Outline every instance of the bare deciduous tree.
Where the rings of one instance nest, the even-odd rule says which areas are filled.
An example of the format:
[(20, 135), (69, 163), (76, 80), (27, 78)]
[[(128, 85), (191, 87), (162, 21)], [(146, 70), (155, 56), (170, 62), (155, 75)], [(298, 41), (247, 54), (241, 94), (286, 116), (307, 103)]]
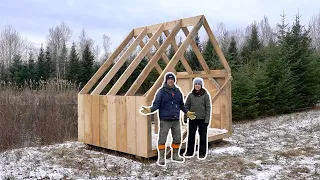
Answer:
[(222, 50), (222, 51), (226, 53), (226, 52), (228, 48), (229, 43), (230, 45), (231, 38), (230, 34), (226, 28), (224, 23), (220, 22), (219, 22), (216, 27), (217, 27), (215, 31), (216, 36), (220, 46)]
[(83, 28), (80, 34), (78, 43), (79, 53), (80, 57), (82, 57), (82, 53), (84, 50), (87, 44), (89, 44), (89, 46), (92, 52), (94, 51), (93, 44), (94, 46), (94, 42), (93, 39), (92, 39), (88, 37), (86, 32), (84, 28)]
[(13, 57), (16, 55), (21, 55), (26, 51), (26, 47), (25, 42), (19, 33), (10, 25), (8, 25), (1, 31), (0, 36), (0, 63), (3, 64), (4, 67), (8, 67), (12, 61)]
[(320, 51), (320, 13), (316, 14), (318, 15), (311, 16), (313, 17), (311, 18), (309, 23), (310, 31), (310, 35), (312, 39), (312, 45), (319, 53)]
[(59, 78), (61, 77), (61, 74), (65, 74), (66, 58), (66, 53), (64, 48), (70, 39), (72, 34), (71, 30), (66, 23), (62, 22), (59, 26), (52, 28), (49, 29), (49, 34), (47, 37), (47, 43), (50, 48), (52, 52), (52, 58), (56, 65), (56, 77)]
[(270, 41), (274, 41), (275, 39), (274, 33), (272, 27), (270, 25), (269, 21), (267, 17), (263, 17), (265, 18), (259, 23), (260, 34), (261, 32), (260, 40), (261, 40), (263, 45), (265, 45), (269, 44)]

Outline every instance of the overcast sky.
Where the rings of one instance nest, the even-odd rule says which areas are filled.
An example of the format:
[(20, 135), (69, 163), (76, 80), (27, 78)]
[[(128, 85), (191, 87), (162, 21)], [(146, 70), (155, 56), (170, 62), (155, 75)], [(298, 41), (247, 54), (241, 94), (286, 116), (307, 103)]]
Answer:
[(220, 0), (159, 0), (155, 1), (147, 0), (48, 0), (1, 0), (0, 7), (0, 25), (1, 29), (5, 26), (10, 24), (24, 37), (33, 42), (38, 46), (45, 41), (49, 28), (58, 26), (63, 20), (71, 28), (73, 32), (72, 36), (76, 41), (82, 28), (84, 28), (90, 38), (94, 39), (96, 43), (101, 44), (103, 33), (107, 34), (111, 39), (113, 48), (119, 44), (130, 31), (131, 29), (139, 27), (192, 16), (205, 15), (212, 29), (219, 22), (223, 22), (229, 29), (244, 27), (252, 23), (254, 20), (259, 21), (266, 15), (273, 26), (280, 21), (280, 14), (284, 11), (287, 16), (287, 22), (292, 23), (295, 15), (299, 12), (302, 16), (302, 23), (306, 25), (312, 16), (320, 13), (320, 0)]

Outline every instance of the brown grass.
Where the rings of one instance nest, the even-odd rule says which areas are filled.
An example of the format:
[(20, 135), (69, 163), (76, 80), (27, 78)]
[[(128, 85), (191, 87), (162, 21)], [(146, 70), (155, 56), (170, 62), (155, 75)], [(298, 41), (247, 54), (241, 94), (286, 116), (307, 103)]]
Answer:
[(280, 153), (280, 155), (286, 157), (286, 158), (293, 157), (302, 156), (300, 155), (309, 156), (313, 156), (314, 154), (314, 148), (310, 147), (302, 147), (304, 148), (299, 148), (290, 150), (283, 152)]
[(30, 88), (18, 89), (13, 85), (0, 83), (0, 136), (1, 140), (0, 147), (0, 152), (8, 149), (56, 143), (65, 141), (66, 140), (77, 140), (77, 95), (78, 91), (75, 86), (65, 81), (51, 81), (42, 84), (38, 90), (31, 90)]

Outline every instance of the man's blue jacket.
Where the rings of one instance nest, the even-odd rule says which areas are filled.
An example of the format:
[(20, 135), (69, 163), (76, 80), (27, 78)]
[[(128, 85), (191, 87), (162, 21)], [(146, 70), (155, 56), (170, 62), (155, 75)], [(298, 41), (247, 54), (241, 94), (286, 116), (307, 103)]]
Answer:
[(159, 110), (159, 116), (160, 120), (175, 120), (179, 119), (180, 115), (180, 110), (182, 110), (185, 114), (188, 111), (184, 105), (182, 93), (181, 94), (180, 89), (175, 86), (173, 88), (169, 88), (165, 82), (163, 86), (158, 91), (154, 100), (151, 108), (151, 112), (153, 112), (157, 110)]

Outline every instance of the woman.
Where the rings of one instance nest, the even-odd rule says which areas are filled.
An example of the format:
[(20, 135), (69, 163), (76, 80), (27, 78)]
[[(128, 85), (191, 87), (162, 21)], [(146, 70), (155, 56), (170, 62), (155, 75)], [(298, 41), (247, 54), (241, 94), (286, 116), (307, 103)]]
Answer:
[(208, 125), (210, 121), (211, 117), (211, 102), (210, 95), (207, 90), (203, 88), (204, 83), (202, 78), (195, 78), (193, 82), (193, 91), (188, 94), (187, 99), (185, 103), (186, 108), (190, 111), (195, 112), (195, 119), (189, 119), (188, 128), (188, 139), (187, 144), (186, 151), (184, 155), (187, 158), (194, 157), (196, 132), (198, 128), (200, 142), (198, 148), (199, 148), (198, 155), (198, 159), (205, 159), (207, 155), (208, 144), (207, 131)]

